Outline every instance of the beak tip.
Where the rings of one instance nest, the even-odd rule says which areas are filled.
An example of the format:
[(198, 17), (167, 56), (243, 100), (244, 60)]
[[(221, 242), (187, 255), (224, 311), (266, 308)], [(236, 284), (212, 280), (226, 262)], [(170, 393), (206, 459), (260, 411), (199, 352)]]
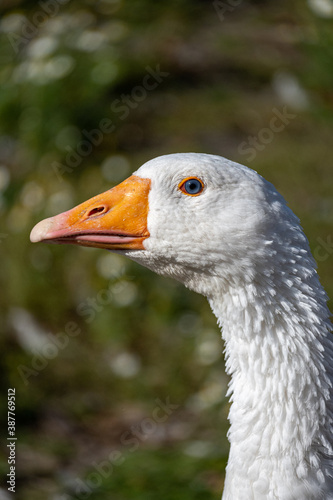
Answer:
[(40, 222), (36, 225), (33, 228), (30, 234), (30, 241), (33, 243), (39, 242), (44, 240), (53, 224), (52, 218), (48, 218)]

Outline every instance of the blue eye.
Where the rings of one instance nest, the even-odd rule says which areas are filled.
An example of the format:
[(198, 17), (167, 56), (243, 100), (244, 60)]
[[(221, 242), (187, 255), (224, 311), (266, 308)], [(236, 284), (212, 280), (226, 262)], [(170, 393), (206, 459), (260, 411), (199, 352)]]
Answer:
[(196, 178), (188, 178), (190, 179), (186, 179), (179, 185), (179, 189), (186, 194), (193, 196), (197, 196), (198, 195), (203, 191), (204, 185), (202, 181), (200, 179)]

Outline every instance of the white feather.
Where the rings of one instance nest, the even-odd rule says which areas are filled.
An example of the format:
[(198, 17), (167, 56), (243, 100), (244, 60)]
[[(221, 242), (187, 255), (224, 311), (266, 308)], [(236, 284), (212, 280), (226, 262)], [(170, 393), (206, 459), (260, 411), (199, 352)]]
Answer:
[[(143, 165), (135, 174), (152, 180), (149, 202), (148, 228), (151, 236), (145, 241), (145, 250), (128, 252), (128, 256), (162, 275), (171, 276), (207, 297), (220, 326), (225, 344), (226, 368), (231, 377), (228, 394), (232, 403), (229, 416), (230, 428), (228, 435), (231, 444), (223, 500), (333, 500), (333, 411), (332, 396), (333, 374), (333, 349), (326, 295), (319, 281), (314, 260), (299, 221), (273, 186), (252, 170), (218, 156), (188, 153), (159, 157)], [(200, 177), (206, 186), (203, 193), (196, 197), (185, 196), (178, 188), (180, 181), (191, 176)]]

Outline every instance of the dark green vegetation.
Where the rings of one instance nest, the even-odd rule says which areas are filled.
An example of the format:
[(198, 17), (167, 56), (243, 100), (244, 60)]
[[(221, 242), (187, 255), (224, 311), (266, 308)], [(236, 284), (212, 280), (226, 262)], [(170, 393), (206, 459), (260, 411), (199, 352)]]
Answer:
[[(206, 301), (171, 281), (159, 277), (122, 258), (102, 250), (29, 244), (29, 231), (41, 219), (67, 209), (121, 181), (146, 160), (164, 153), (191, 151), (220, 154), (250, 166), (276, 185), (301, 219), (318, 263), (321, 279), (331, 298), (333, 294), (332, 168), (333, 88), (333, 24), (330, 0), (326, 0), (326, 16), (317, 1), (167, 1), (13, 1), (1, 1), (0, 42), (0, 205), (2, 225), (0, 232), (1, 271), (1, 417), (6, 415), (7, 388), (16, 387), (17, 449), (17, 500), (140, 499), (219, 499), (228, 449), (226, 436), (228, 405), (220, 334)], [(7, 476), (7, 450), (4, 444), (1, 472)], [(0, 436), (8, 437), (4, 417)], [(77, 492), (78, 485), (86, 485), (87, 491)]]

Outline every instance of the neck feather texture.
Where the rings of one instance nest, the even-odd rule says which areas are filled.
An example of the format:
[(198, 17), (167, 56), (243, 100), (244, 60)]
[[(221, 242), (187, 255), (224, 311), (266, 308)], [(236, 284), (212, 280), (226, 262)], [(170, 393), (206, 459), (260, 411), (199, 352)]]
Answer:
[(309, 251), (290, 247), (287, 252), (276, 252), (280, 261), (257, 272), (256, 279), (233, 285), (226, 290), (222, 282), (222, 292), (217, 287), (209, 299), (212, 308), (220, 323), (225, 344), (226, 366), (231, 378), (228, 394), (232, 402), (229, 418), (231, 426), (228, 437), (231, 445), (226, 477), (223, 500), (333, 500), (333, 422), (332, 392), (333, 376), (333, 345), (325, 292), (319, 282), (312, 257)]

